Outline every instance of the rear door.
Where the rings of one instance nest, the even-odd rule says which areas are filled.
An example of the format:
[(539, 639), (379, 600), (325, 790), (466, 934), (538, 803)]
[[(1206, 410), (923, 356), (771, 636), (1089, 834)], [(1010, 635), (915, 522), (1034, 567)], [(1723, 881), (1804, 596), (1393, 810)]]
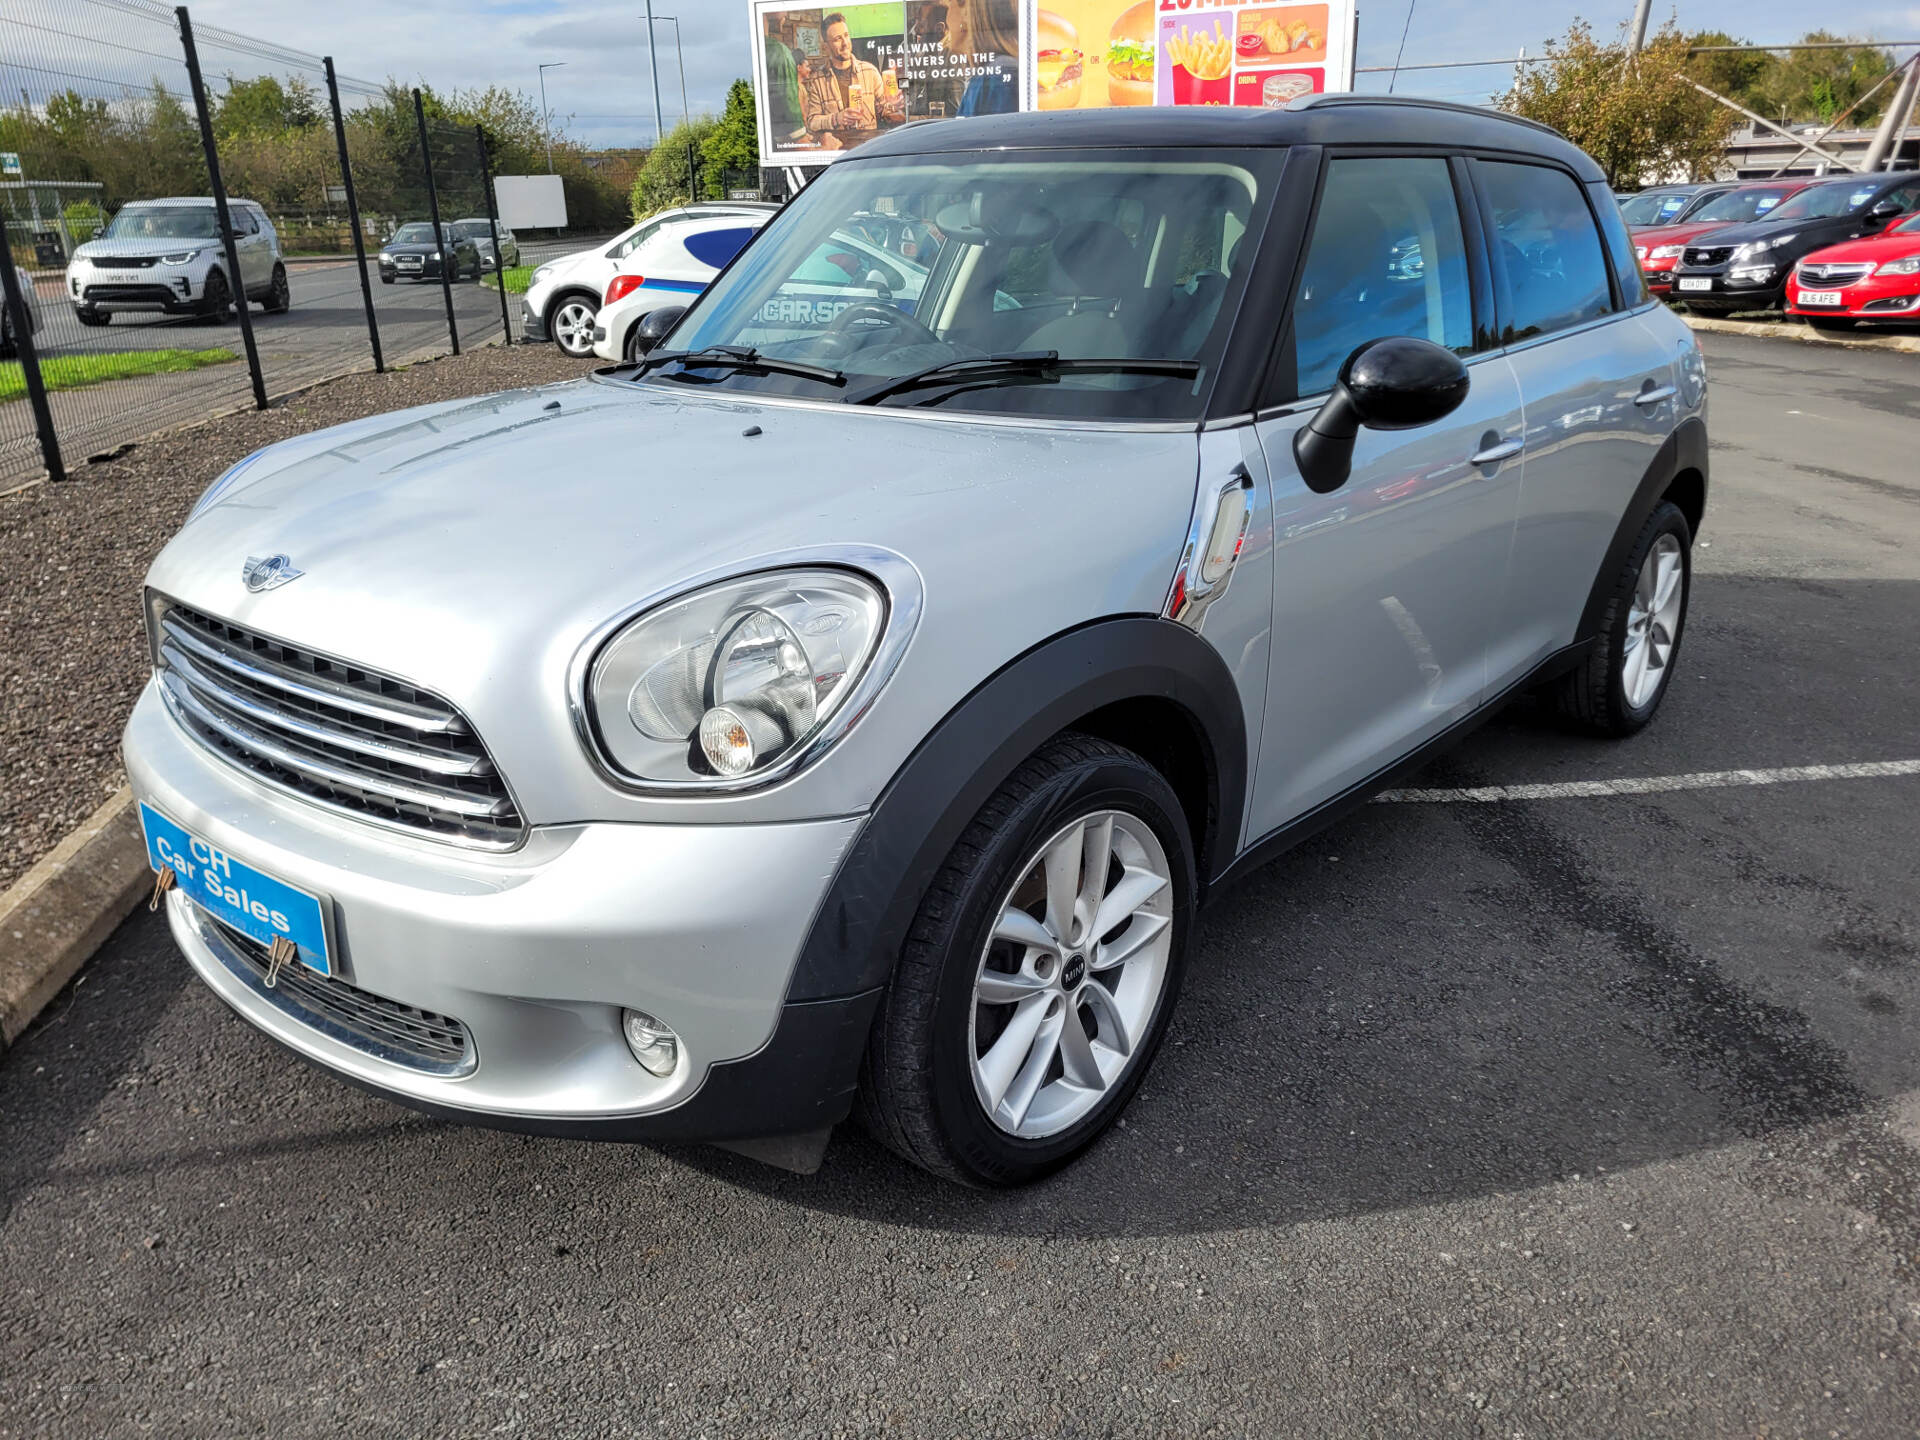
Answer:
[[(1463, 167), (1442, 156), (1335, 156), (1328, 161), (1273, 380), (1277, 400), (1255, 425), (1272, 484), (1274, 605), (1268, 697), (1249, 833), (1263, 835), (1351, 788), (1473, 710), (1484, 692), (1488, 635), (1503, 593), (1522, 465), (1520, 391), (1505, 357), (1480, 344), (1477, 310), (1491, 320), (1485, 269)], [(1347, 354), (1369, 340), (1410, 334), (1460, 352), (1472, 378), (1469, 396), (1452, 415), (1426, 428), (1394, 432), (1361, 430), (1349, 480), (1330, 494), (1314, 494), (1299, 478), (1291, 440), (1322, 402)]]
[(1603, 557), (1636, 488), (1678, 420), (1673, 351), (1637, 313), (1649, 305), (1628, 247), (1623, 264), (1617, 256), (1625, 237), (1614, 236), (1612, 258), (1588, 192), (1570, 173), (1551, 165), (1481, 158), (1471, 165), (1493, 262), (1498, 324), (1524, 402), (1526, 455), (1509, 587), (1494, 629), (1488, 681), (1495, 690), (1521, 677), (1538, 661), (1571, 642)]

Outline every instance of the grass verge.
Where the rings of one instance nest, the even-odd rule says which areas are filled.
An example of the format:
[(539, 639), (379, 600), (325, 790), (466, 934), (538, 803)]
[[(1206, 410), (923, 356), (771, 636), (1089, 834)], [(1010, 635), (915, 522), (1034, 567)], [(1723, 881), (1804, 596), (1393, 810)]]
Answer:
[[(74, 389), (125, 378), (186, 371), (233, 362), (240, 357), (223, 347), (197, 350), (163, 349), (46, 358), (39, 362), (43, 381), (48, 392)], [(17, 361), (0, 363), (0, 403), (25, 397), (26, 389), (22, 367)]]

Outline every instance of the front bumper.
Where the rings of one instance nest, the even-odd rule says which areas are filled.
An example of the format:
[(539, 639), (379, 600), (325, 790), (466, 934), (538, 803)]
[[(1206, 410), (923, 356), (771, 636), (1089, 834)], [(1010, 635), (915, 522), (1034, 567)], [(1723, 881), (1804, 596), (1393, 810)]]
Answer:
[[(1781, 303), (1792, 265), (1766, 267), (1766, 274), (1752, 273), (1762, 268), (1755, 266), (1728, 266), (1710, 270), (1676, 267), (1671, 273), (1671, 298), (1705, 309), (1727, 311), (1771, 308)], [(1686, 281), (1709, 281), (1710, 288), (1704, 290), (1688, 286)], [(1749, 271), (1746, 275), (1738, 274), (1739, 269)]]
[(198, 310), (204, 299), (204, 278), (154, 267), (140, 280), (101, 281), (88, 276), (69, 277), (67, 284), (68, 297), (76, 307), (111, 312), (187, 313)]
[(544, 343), (550, 339), (545, 320), (544, 315), (529, 303), (523, 303), (521, 317), (523, 339), (531, 342)]
[[(1869, 277), (1847, 285), (1802, 285), (1796, 280), (1787, 287), (1787, 313), (1808, 318), (1843, 317), (1866, 321), (1879, 320), (1911, 323), (1920, 319), (1920, 275), (1883, 278)], [(1799, 295), (1803, 289), (1840, 293), (1841, 305), (1802, 305)]]
[[(501, 856), (382, 832), (271, 790), (206, 752), (175, 724), (151, 685), (134, 709), (123, 750), (135, 794), (200, 838), (288, 884), (324, 897), (337, 969), (360, 992), (458, 1020), (470, 1034), (474, 1061), (463, 1075), (436, 1074), (376, 1054), (263, 991), (223, 950), (220, 931), (177, 891), (169, 899), (170, 928), (190, 964), (210, 988), (251, 1023), (303, 1057), (403, 1103), (502, 1127), (587, 1136), (728, 1139), (818, 1129), (845, 1117), (873, 995), (787, 1006), (787, 982), (829, 883), (863, 821), (859, 816), (788, 825), (582, 825), (536, 828), (521, 849)], [(680, 1065), (662, 1080), (634, 1061), (621, 1032), (622, 1007), (641, 1008), (672, 1026), (681, 1040)]]

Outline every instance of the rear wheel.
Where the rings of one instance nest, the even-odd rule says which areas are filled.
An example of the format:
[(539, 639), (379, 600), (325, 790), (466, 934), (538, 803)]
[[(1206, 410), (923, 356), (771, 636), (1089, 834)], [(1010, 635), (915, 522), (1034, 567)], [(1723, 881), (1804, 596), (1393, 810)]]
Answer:
[(556, 344), (569, 356), (582, 359), (592, 353), (592, 334), (596, 310), (592, 300), (584, 295), (576, 293), (563, 296), (550, 311), (548, 330)]
[(1034, 1180), (1065, 1164), (1102, 1134), (1128, 1104), (1159, 1047), (1178, 996), (1195, 889), (1192, 843), (1178, 798), (1160, 774), (1130, 750), (1071, 732), (1049, 743), (1001, 786), (957, 842), (922, 902), (876, 1020), (863, 1068), (860, 1106), (866, 1126), (897, 1154), (935, 1173), (970, 1184), (1006, 1187)]
[(1683, 512), (1665, 500), (1652, 513), (1614, 579), (1593, 651), (1580, 667), (1557, 681), (1550, 695), (1558, 711), (1581, 728), (1617, 739), (1635, 733), (1652, 719), (1670, 683), (1679, 652), (1689, 598), (1691, 531)]

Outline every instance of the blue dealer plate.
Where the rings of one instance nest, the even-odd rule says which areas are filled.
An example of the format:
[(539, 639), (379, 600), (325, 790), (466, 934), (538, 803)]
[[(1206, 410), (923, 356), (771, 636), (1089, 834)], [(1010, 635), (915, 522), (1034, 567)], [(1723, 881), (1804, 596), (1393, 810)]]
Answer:
[(283, 936), (298, 945), (300, 961), (321, 974), (331, 974), (323, 906), (318, 898), (260, 872), (194, 835), (143, 802), (140, 809), (150, 866), (156, 871), (173, 869), (181, 892), (218, 920), (266, 945)]

